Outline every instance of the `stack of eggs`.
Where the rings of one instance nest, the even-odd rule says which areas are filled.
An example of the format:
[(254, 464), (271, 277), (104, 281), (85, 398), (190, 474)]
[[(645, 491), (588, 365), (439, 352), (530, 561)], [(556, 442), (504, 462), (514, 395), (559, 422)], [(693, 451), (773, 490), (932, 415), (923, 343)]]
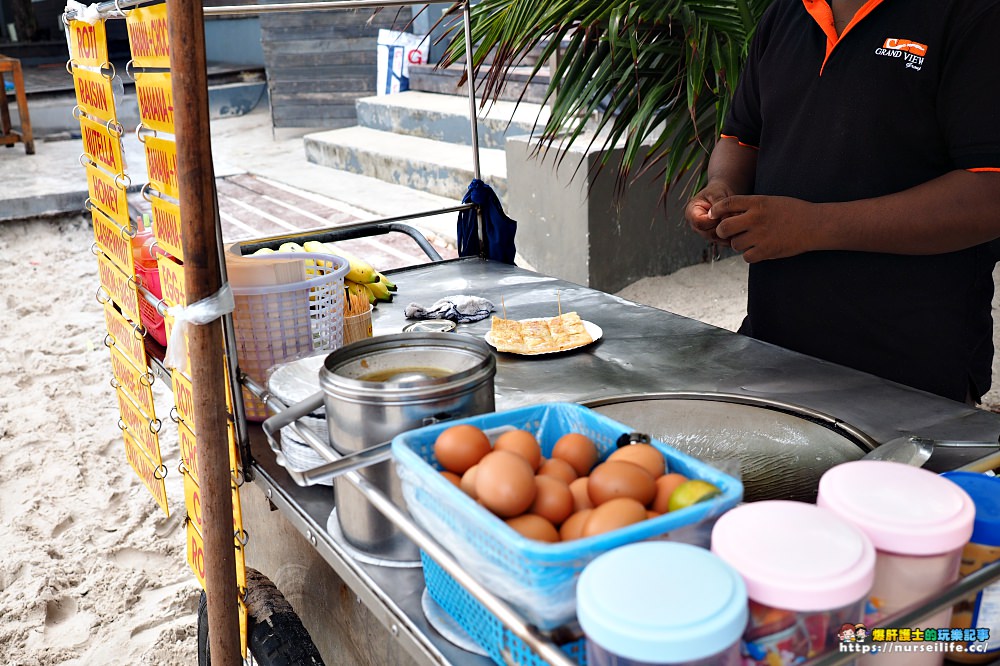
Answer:
[(614, 451), (605, 461), (599, 462), (599, 448), (586, 436), (579, 433), (565, 433), (554, 444), (550, 459), (543, 458), (540, 445), (532, 433), (518, 429), (507, 430), (492, 443), (482, 429), (463, 423), (442, 431), (435, 441), (434, 452), (446, 478), (525, 537), (547, 542), (567, 541), (597, 535), (667, 513), (718, 495), (720, 490), (710, 483), (667, 471), (663, 454), (652, 445), (641, 443), (627, 445)]

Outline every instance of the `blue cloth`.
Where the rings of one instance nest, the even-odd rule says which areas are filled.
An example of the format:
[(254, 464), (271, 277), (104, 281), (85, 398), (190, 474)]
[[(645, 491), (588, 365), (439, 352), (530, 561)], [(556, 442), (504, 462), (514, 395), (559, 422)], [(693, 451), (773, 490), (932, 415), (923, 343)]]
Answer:
[[(510, 264), (514, 264), (515, 250), (514, 240), (517, 223), (506, 215), (497, 196), (491, 187), (479, 179), (473, 179), (462, 202), (477, 204), (484, 220), (486, 246), (484, 254), (486, 258)], [(458, 226), (458, 248), (459, 256), (479, 256), (480, 250), (477, 223), (476, 208), (459, 211)]]

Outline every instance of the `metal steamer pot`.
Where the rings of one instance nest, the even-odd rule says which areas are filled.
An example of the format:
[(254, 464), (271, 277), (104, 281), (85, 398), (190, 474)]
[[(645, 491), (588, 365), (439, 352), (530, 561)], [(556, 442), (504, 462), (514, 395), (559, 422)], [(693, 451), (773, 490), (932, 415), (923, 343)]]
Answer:
[[(439, 421), (494, 411), (495, 359), (487, 344), (474, 338), (445, 333), (403, 333), (373, 338), (346, 346), (328, 355), (319, 373), (331, 445), (339, 454), (350, 454), (390, 441), (398, 434)], [(335, 510), (344, 538), (361, 550), (384, 559), (410, 560), (418, 558), (418, 549), (345, 478), (337, 476), (334, 480)], [(362, 468), (359, 472), (400, 506), (405, 506), (392, 459)]]
[(815, 500), (820, 476), (828, 469), (840, 463), (859, 459), (879, 444), (861, 430), (829, 415), (796, 405), (735, 394), (683, 392), (621, 395), (587, 401), (584, 405), (678, 449), (740, 477), (745, 487), (744, 500), (789, 499), (811, 502)]

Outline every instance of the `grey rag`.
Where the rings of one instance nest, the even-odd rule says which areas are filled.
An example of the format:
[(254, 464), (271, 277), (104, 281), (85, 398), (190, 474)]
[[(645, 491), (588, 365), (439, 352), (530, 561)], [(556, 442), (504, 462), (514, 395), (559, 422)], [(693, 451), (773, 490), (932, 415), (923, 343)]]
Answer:
[(487, 317), (495, 308), (492, 302), (482, 297), (466, 295), (455, 295), (442, 298), (427, 308), (415, 303), (410, 304), (404, 309), (405, 316), (409, 319), (448, 319), (460, 323), (467, 323), (481, 320)]

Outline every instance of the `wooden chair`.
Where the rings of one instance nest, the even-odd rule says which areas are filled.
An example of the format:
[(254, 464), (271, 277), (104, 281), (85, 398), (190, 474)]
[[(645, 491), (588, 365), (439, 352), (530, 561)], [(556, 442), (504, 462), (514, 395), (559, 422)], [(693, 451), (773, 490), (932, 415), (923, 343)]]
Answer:
[[(0, 54), (0, 144), (9, 147), (18, 142), (24, 143), (26, 154), (34, 154), (35, 150), (27, 102), (21, 68), (20, 61)], [(21, 132), (16, 132), (12, 130), (6, 90), (4, 84), (4, 73), (12, 73), (21, 127)]]

